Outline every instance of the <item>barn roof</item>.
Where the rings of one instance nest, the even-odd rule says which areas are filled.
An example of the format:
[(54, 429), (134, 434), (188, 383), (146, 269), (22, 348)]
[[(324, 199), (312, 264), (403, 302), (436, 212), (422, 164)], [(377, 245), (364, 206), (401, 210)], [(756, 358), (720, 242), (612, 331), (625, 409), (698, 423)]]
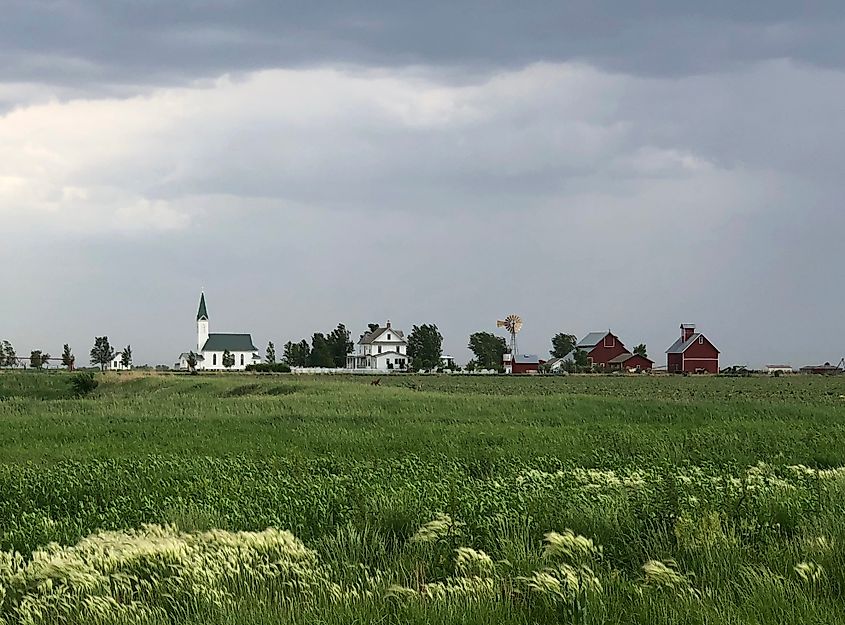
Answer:
[(250, 334), (218, 333), (212, 333), (204, 345), (201, 351), (249, 351), (247, 352), (258, 351), (254, 345)]
[(513, 356), (513, 362), (517, 364), (539, 364), (540, 360), (538, 355), (528, 354), (517, 354)]
[(623, 364), (632, 358), (636, 357), (640, 357), (648, 361), (654, 363), (651, 359), (645, 356), (628, 352), (626, 352), (608, 361), (609, 364)]
[(575, 347), (580, 348), (594, 347), (600, 343), (609, 333), (609, 331), (602, 332), (591, 332), (580, 341)]
[[(684, 340), (682, 336), (665, 352), (668, 354), (678, 354), (683, 353), (701, 337), (709, 343), (709, 340), (700, 333), (694, 333), (688, 340)], [(716, 349), (717, 353), (720, 350)]]

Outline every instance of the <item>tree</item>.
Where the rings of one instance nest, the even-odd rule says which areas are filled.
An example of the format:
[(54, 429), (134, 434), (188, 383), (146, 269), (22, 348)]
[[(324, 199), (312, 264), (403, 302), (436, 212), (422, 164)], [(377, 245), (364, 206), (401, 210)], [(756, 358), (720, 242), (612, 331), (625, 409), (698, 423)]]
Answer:
[(222, 364), (226, 369), (230, 369), (235, 363), (235, 358), (233, 354), (229, 350), (225, 350), (222, 357)]
[(284, 352), (283, 359), (289, 366), (306, 367), (309, 363), (311, 350), (307, 341), (303, 339), (300, 343), (287, 342), (284, 347)]
[(115, 352), (110, 344), (107, 336), (95, 337), (95, 343), (90, 353), (90, 364), (100, 366), (102, 372), (115, 357)]
[(186, 359), (186, 362), (188, 369), (191, 374), (196, 374), (197, 360), (197, 355), (192, 351), (190, 351)]
[(469, 341), (468, 348), (475, 354), (477, 366), (484, 369), (499, 369), (502, 365), (502, 357), (507, 351), (507, 345), (504, 338), (500, 337), (488, 332), (476, 332), (470, 336)]
[(276, 355), (274, 343), (271, 340), (268, 344), (266, 351), (266, 355), (265, 359), (268, 364), (274, 364), (276, 361)]
[(581, 349), (576, 349), (574, 356), (574, 362), (576, 371), (582, 371), (586, 370), (589, 366), (589, 361), (588, 357), (587, 352)]
[(62, 364), (70, 371), (74, 370), (75, 358), (68, 343), (63, 346), (62, 360)]
[(440, 366), (442, 353), (442, 342), (443, 338), (435, 324), (424, 324), (420, 326), (414, 325), (408, 337), (408, 355), (411, 366), (415, 369), (433, 370)]
[(647, 352), (647, 348), (645, 344), (641, 343), (634, 348), (633, 353), (637, 355), (641, 356), (648, 359)]
[(368, 330), (370, 333), (374, 332), (381, 327), (380, 324), (376, 323), (369, 323), (368, 326)]
[(344, 324), (340, 323), (326, 338), (331, 355), (333, 366), (337, 368), (344, 368), (346, 364), (347, 355), (352, 352), (354, 344), (351, 340), (351, 334), (346, 328)]
[(30, 367), (34, 369), (41, 369), (43, 364), (43, 358), (41, 350), (32, 350), (30, 358)]
[(330, 368), (334, 366), (334, 360), (330, 345), (328, 341), (323, 333), (314, 333), (312, 337), (311, 349), (309, 358), (308, 365), (312, 367), (321, 367)]
[(9, 367), (16, 367), (19, 363), (16, 353), (11, 343), (4, 339), (0, 345), (0, 366)]
[(550, 353), (553, 357), (560, 358), (564, 357), (574, 349), (577, 342), (576, 338), (573, 334), (557, 333), (552, 339), (552, 349)]
[(131, 346), (127, 345), (121, 353), (121, 363), (124, 368), (130, 368), (132, 363), (132, 357)]

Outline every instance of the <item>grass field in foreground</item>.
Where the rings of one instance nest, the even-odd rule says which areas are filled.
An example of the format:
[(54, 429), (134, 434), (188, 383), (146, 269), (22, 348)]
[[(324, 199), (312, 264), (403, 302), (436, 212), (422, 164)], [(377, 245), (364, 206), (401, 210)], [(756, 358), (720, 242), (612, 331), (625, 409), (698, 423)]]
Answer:
[[(841, 600), (845, 584), (845, 471), (845, 381), (838, 378), (565, 377), (549, 378), (394, 376), (373, 387), (367, 378), (276, 376), (100, 376), (101, 386), (88, 398), (73, 398), (69, 375), (0, 373), (0, 547), (0, 619), (13, 624), (30, 615), (37, 622), (265, 623), (308, 622), (638, 622), (845, 623)], [(63, 545), (29, 555), (54, 540)]]

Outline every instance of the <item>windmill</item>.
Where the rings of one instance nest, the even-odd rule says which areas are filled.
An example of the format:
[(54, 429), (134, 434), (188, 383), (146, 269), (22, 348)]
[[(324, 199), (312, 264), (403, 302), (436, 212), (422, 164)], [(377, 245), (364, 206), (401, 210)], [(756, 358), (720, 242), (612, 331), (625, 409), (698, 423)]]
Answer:
[(517, 354), (517, 333), (522, 329), (523, 322), (520, 316), (515, 314), (510, 314), (503, 320), (497, 320), (497, 327), (501, 328), (505, 328), (510, 335), (510, 354)]

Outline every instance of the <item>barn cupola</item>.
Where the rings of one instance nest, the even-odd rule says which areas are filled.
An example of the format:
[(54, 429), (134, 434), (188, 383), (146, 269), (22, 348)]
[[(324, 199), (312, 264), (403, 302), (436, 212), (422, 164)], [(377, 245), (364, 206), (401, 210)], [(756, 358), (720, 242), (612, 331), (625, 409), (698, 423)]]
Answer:
[(684, 341), (689, 340), (695, 333), (696, 328), (695, 324), (683, 324), (680, 326), (681, 330), (681, 336)]
[(202, 291), (197, 314), (197, 353), (201, 352), (209, 337), (209, 322), (206, 304), (204, 296), (204, 292)]

